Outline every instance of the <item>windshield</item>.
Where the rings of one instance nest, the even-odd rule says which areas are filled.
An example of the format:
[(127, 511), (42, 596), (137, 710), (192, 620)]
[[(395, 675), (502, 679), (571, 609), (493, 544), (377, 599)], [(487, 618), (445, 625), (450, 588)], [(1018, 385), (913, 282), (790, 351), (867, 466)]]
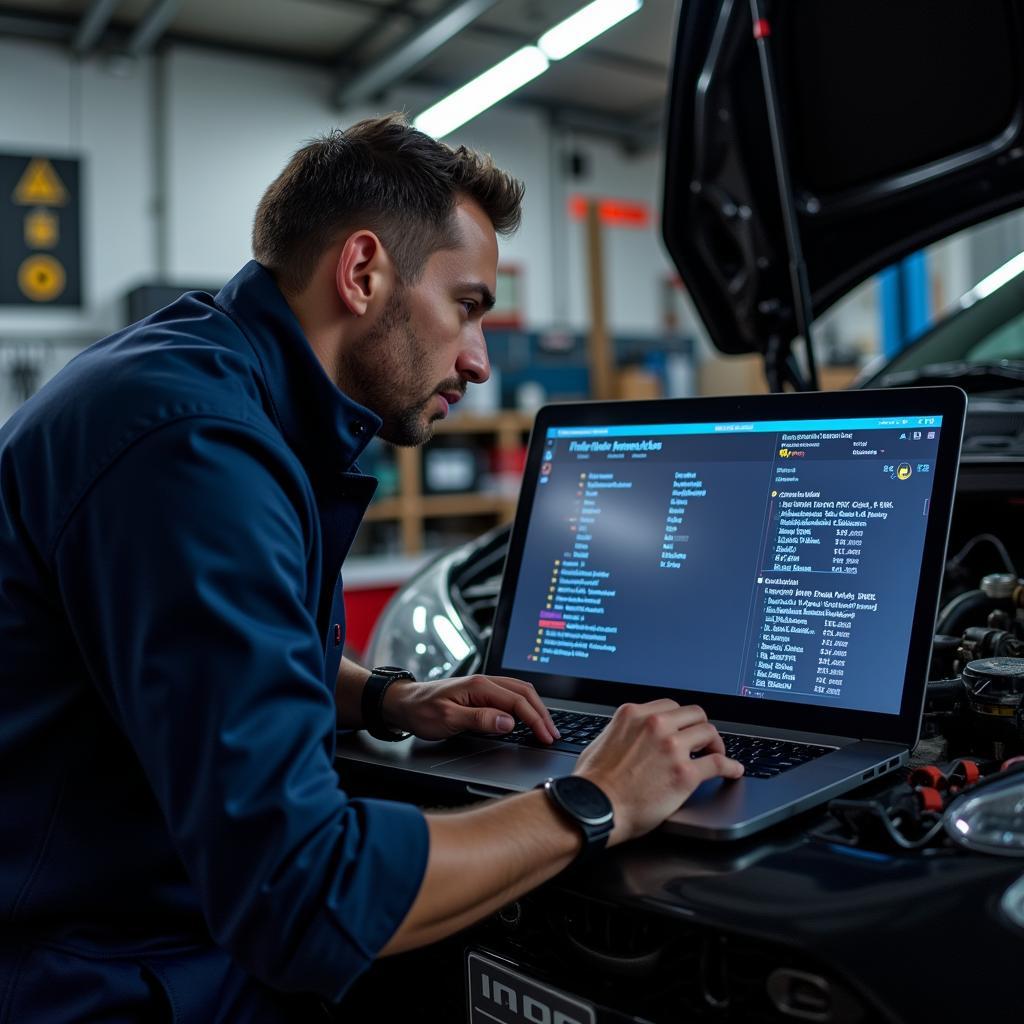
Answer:
[(1024, 261), (1019, 257), (1011, 263), (1022, 263), (1022, 269), (988, 293), (985, 281), (965, 298), (971, 304), (937, 326), (885, 367), (884, 374), (916, 370), (936, 364), (961, 362), (971, 364), (992, 364), (1004, 361), (1024, 362)]

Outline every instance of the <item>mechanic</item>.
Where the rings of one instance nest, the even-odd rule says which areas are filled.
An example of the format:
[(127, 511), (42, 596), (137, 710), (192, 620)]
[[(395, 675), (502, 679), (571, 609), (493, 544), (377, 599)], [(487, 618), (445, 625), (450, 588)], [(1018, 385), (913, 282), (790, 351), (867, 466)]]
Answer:
[[(376, 484), (355, 463), (374, 433), (397, 445), (421, 445), (466, 388), (490, 375), (481, 320), (495, 299), (497, 238), (518, 226), (523, 187), (485, 157), (436, 142), (392, 115), (328, 134), (301, 149), (262, 198), (253, 226), (254, 257), (215, 297), (196, 292), (85, 350), (0, 430), (0, 766), (1, 1020), (294, 1021), (336, 999), (375, 956), (419, 947), (463, 928), (566, 868), (585, 846), (580, 824), (550, 793), (535, 791), (459, 812), (425, 814), (412, 805), (346, 798), (332, 763), (335, 728), (401, 730), (436, 739), (464, 730), (503, 731), (524, 720), (546, 742), (556, 728), (530, 684), (478, 675), (428, 684), (376, 674), (342, 658), (344, 622), (339, 569)], [(578, 762), (578, 777), (614, 811), (613, 846), (653, 829), (706, 778), (741, 774), (701, 710), (662, 700), (623, 708)]]

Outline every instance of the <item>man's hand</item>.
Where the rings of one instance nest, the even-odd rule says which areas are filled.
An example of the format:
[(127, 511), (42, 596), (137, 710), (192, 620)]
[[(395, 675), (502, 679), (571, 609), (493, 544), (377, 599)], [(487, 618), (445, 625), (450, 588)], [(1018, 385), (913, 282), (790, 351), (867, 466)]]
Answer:
[(434, 683), (414, 682), (396, 682), (386, 690), (382, 711), (385, 722), (392, 727), (409, 732), (423, 739), (443, 739), (464, 731), (487, 733), (506, 733), (512, 731), (517, 719), (530, 726), (541, 741), (550, 743), (559, 736), (548, 712), (531, 684), (511, 678), (474, 675)]
[(627, 704), (619, 707), (609, 725), (579, 758), (575, 771), (600, 786), (613, 803), (615, 825), (609, 841), (611, 845), (642, 835), (656, 827), (680, 806), (703, 781), (720, 776), (729, 779), (738, 779), (743, 773), (742, 765), (726, 756), (721, 738), (700, 706), (681, 707), (672, 700), (662, 699), (641, 705)]
[[(456, 812), (426, 815), (431, 837), (426, 876), (409, 914), (384, 949), (385, 954), (401, 952), (442, 938), (483, 918), (548, 879), (570, 864), (580, 849), (580, 830), (541, 793), (533, 790)], [(743, 766), (725, 757), (721, 738), (699, 707), (681, 707), (672, 700), (664, 699), (641, 705), (623, 705), (606, 728), (578, 759), (577, 773), (599, 784), (614, 805), (615, 826), (609, 841), (614, 845), (650, 831), (679, 807), (702, 781), (719, 776), (739, 778)], [(516, 681), (474, 677), (436, 686), (440, 690), (449, 685), (457, 693), (487, 690), (485, 683), (510, 685)], [(462, 709), (446, 708), (462, 721), (484, 708), (454, 700)], [(531, 688), (517, 682), (531, 693), (523, 698), (537, 716), (542, 711)], [(405, 696), (415, 708), (417, 684), (410, 684)], [(480, 724), (469, 719), (475, 728), (492, 728), (493, 717)], [(490, 707), (485, 713), (494, 717), (498, 712)], [(518, 707), (513, 712), (526, 720)]]

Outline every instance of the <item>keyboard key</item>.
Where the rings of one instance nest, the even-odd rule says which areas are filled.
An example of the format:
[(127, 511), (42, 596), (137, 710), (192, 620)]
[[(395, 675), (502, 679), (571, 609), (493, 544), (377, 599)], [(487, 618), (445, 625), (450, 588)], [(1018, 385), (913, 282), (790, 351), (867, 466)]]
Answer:
[[(744, 764), (747, 778), (767, 779), (831, 752), (832, 748), (769, 738), (722, 733), (726, 755)], [(562, 737), (551, 744), (541, 743), (525, 723), (518, 723), (513, 731), (496, 738), (519, 745), (527, 745), (579, 753), (603, 731), (610, 719), (597, 715), (581, 714), (563, 710), (553, 710), (551, 716)], [(694, 756), (699, 756), (704, 752), (695, 752)]]
[(537, 746), (546, 749), (553, 749), (579, 753), (602, 732), (610, 719), (595, 715), (584, 715), (561, 710), (553, 710), (551, 714), (552, 720), (562, 736), (552, 744), (545, 744), (537, 739), (530, 728), (523, 723), (518, 723), (516, 727), (509, 733), (494, 737), (502, 741)]
[(727, 755), (744, 764), (748, 778), (767, 778), (801, 765), (830, 752), (832, 748), (788, 741), (723, 733), (722, 738)]

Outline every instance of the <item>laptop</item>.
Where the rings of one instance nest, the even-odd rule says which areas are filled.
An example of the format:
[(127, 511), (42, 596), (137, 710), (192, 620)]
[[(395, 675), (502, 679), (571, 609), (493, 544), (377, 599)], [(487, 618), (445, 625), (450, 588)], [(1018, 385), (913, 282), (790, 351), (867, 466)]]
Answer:
[(564, 775), (620, 704), (666, 697), (703, 707), (747, 772), (740, 781), (706, 781), (661, 827), (670, 832), (708, 839), (739, 839), (902, 767), (918, 738), (965, 416), (966, 395), (955, 387), (720, 398), (554, 404), (541, 409), (535, 422), (484, 672), (531, 680), (563, 734), (554, 749), (539, 744), (521, 724), (511, 736), (381, 743), (360, 732), (339, 737), (339, 758), (463, 787), (471, 794), (494, 796), (532, 788), (547, 777)]

